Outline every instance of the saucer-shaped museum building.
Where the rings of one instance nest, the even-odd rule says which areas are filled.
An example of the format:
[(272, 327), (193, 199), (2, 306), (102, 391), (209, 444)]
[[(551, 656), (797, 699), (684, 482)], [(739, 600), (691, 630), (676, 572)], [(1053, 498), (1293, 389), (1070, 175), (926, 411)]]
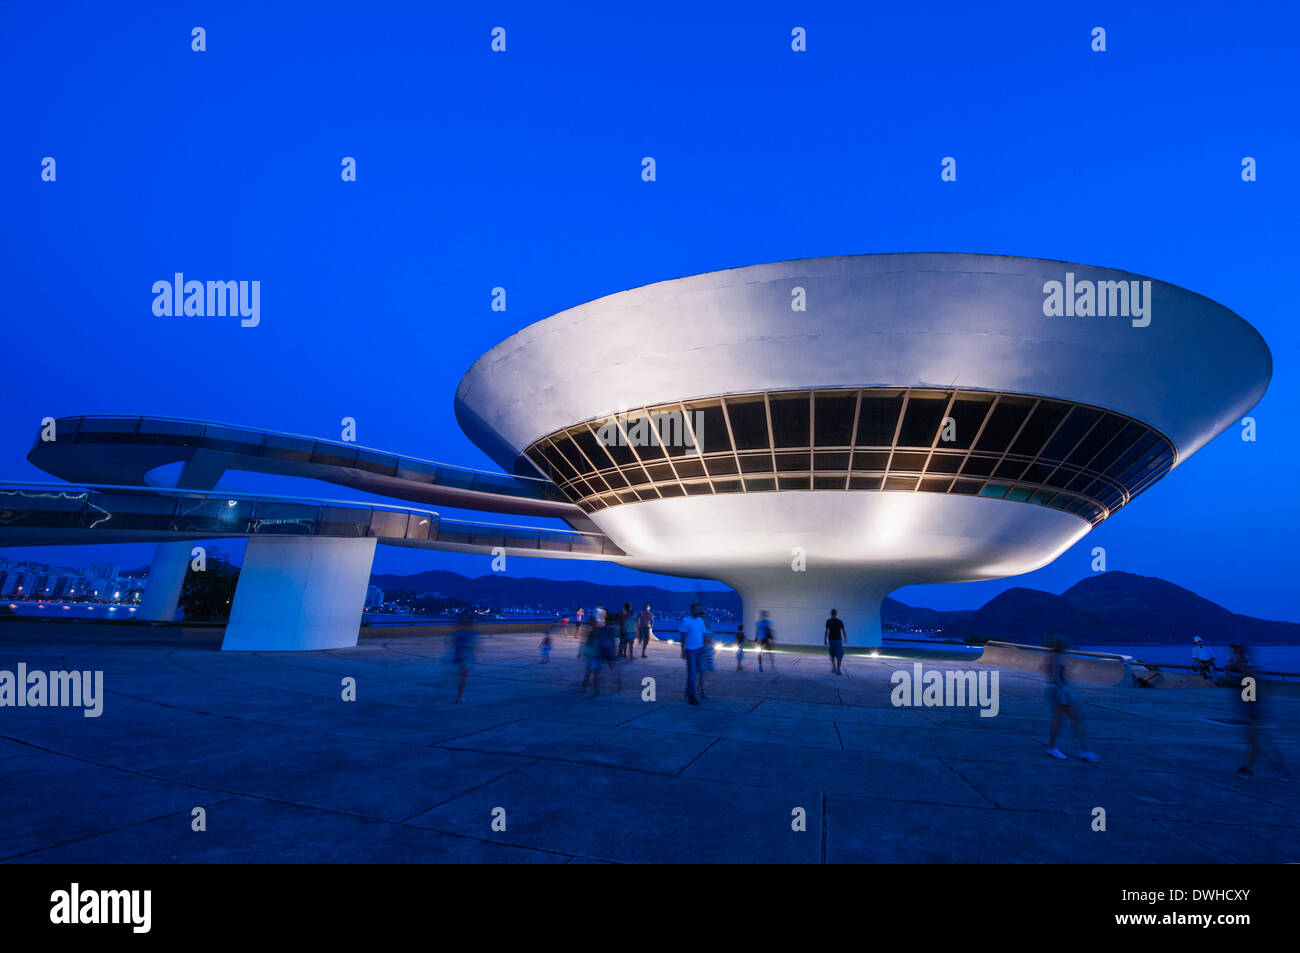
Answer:
[[(596, 300), (530, 325), (480, 357), (459, 384), (454, 411), (467, 434), (507, 472), (486, 472), (339, 441), (208, 421), (90, 414), (43, 419), (27, 460), (65, 483), (0, 484), (0, 545), (157, 542), (138, 619), (172, 622), (197, 540), (244, 537), (248, 542), (223, 639), (225, 649), (304, 650), (355, 645), (377, 545), (483, 554), (609, 560), (650, 571), (721, 580), (739, 591), (750, 627), (762, 609), (772, 614), (778, 643), (818, 643), (830, 608), (845, 620), (851, 645), (879, 643), (881, 599), (902, 585), (1002, 578), (1042, 567), (1240, 418), (1262, 397), (1272, 372), (1269, 350), (1250, 324), (1206, 297), (1158, 281), (1109, 269), (1054, 261), (965, 254), (896, 254), (813, 259), (752, 266), (657, 283)], [(232, 470), (327, 482), (400, 501), (401, 505), (233, 493), (221, 486)], [(569, 529), (444, 516), (427, 505), (564, 521)]]
[(1192, 291), (1112, 269), (1045, 260), (966, 254), (893, 254), (809, 259), (740, 268), (666, 281), (604, 297), (532, 324), (480, 357), (460, 383), (454, 409), (465, 432), (508, 473), (550, 479), (625, 555), (616, 560), (634, 568), (721, 580), (741, 593), (747, 625), (767, 609), (781, 642), (821, 643), (823, 621), (833, 607), (847, 623), (850, 645), (880, 642), (880, 601), (901, 585), (1005, 578), (1044, 566), (1243, 416), (1262, 397), (1271, 376), (1271, 354), (1259, 334), (1232, 311)]

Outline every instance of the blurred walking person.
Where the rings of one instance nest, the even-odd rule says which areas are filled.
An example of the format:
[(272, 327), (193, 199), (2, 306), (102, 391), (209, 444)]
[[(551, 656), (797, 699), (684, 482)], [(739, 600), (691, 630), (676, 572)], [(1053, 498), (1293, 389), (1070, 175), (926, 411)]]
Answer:
[(745, 638), (743, 628), (743, 622), (738, 624), (736, 636), (737, 656), (737, 671), (743, 670), (743, 662)]
[(712, 633), (706, 628), (704, 635), (703, 644), (700, 654), (698, 673), (699, 677), (698, 690), (698, 697), (703, 700), (709, 700), (705, 690), (705, 673), (715, 671), (715, 639)]
[(1242, 714), (1246, 722), (1247, 730), (1248, 752), (1245, 764), (1236, 771), (1239, 776), (1248, 778), (1253, 777), (1256, 762), (1262, 754), (1276, 771), (1279, 779), (1291, 779), (1290, 771), (1279, 749), (1264, 735), (1263, 728), (1267, 709), (1261, 707), (1263, 683), (1256, 677), (1245, 646), (1235, 643), (1230, 646), (1230, 658), (1226, 666), (1227, 682), (1237, 694)]
[(763, 672), (763, 662), (766, 654), (770, 667), (774, 672), (774, 629), (766, 610), (762, 610), (756, 627), (755, 640), (757, 647), (759, 671)]
[(637, 635), (640, 646), (642, 658), (646, 658), (646, 652), (652, 631), (654, 620), (650, 605), (646, 604), (637, 617)]
[[(594, 675), (598, 683), (598, 671), (600, 663), (600, 645), (598, 627), (593, 623), (582, 640), (579, 655), (584, 664), (584, 677), (581, 688), (585, 692)], [(592, 615), (594, 619), (598, 613)]]
[(593, 681), (593, 694), (599, 695), (599, 675), (602, 666), (608, 666), (615, 674), (617, 681), (616, 690), (622, 691), (621, 673), (617, 668), (615, 660), (615, 644), (619, 634), (615, 624), (611, 624), (607, 619), (606, 612), (603, 607), (597, 606), (595, 614), (594, 627), (597, 637), (598, 652), (597, 657), (598, 662)]
[(1049, 651), (1046, 664), (1047, 676), (1046, 697), (1051, 707), (1052, 717), (1047, 755), (1064, 761), (1068, 757), (1056, 744), (1062, 720), (1067, 714), (1071, 720), (1079, 745), (1083, 749), (1079, 755), (1081, 759), (1095, 764), (1099, 759), (1088, 747), (1084, 734), (1081, 718), (1067, 683), (1065, 656), (1067, 646), (1063, 637), (1055, 635), (1048, 640)]
[(623, 641), (627, 643), (627, 656), (628, 662), (637, 657), (637, 613), (632, 611), (632, 602), (623, 602)]
[(453, 634), (453, 659), (458, 671), (458, 684), (456, 700), (457, 704), (463, 703), (463, 696), (469, 673), (475, 661), (478, 638), (478, 632), (473, 626), (473, 613), (467, 610), (461, 614), (461, 626)]
[(620, 654), (628, 661), (632, 661), (635, 656), (635, 645), (638, 627), (637, 617), (629, 603), (625, 603), (623, 609), (621, 620), (622, 630), (622, 638), (620, 642)]

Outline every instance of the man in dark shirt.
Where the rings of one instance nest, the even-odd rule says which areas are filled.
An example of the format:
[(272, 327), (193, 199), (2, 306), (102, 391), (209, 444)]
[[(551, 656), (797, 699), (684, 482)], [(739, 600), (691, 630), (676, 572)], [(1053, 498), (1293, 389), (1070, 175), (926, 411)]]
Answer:
[(832, 662), (832, 674), (842, 675), (841, 665), (844, 653), (844, 644), (846, 640), (846, 629), (843, 622), (837, 616), (837, 610), (833, 609), (825, 624), (824, 643), (828, 645), (828, 649)]

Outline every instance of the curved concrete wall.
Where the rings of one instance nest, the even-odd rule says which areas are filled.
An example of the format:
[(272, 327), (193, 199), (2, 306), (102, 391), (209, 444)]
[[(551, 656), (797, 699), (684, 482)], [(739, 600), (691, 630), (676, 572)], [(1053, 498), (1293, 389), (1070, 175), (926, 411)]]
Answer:
[[(1084, 684), (1112, 686), (1129, 685), (1133, 683), (1128, 663), (1121, 658), (1110, 658), (1066, 652), (1065, 673), (1068, 682)], [(999, 668), (1005, 668), (1046, 673), (1049, 651), (1034, 647), (993, 641), (986, 644), (983, 655), (977, 660), (978, 664)]]

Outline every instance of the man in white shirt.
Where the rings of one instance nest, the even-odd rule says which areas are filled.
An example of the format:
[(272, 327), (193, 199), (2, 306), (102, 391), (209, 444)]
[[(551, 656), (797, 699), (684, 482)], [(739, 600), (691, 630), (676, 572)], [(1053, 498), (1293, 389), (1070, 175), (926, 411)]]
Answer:
[(1216, 673), (1215, 656), (1212, 649), (1205, 645), (1200, 636), (1194, 637), (1193, 662), (1196, 673), (1211, 679)]
[(687, 667), (686, 695), (688, 702), (693, 705), (698, 705), (695, 688), (701, 653), (707, 628), (698, 604), (693, 604), (690, 609), (690, 616), (682, 622), (682, 653)]

